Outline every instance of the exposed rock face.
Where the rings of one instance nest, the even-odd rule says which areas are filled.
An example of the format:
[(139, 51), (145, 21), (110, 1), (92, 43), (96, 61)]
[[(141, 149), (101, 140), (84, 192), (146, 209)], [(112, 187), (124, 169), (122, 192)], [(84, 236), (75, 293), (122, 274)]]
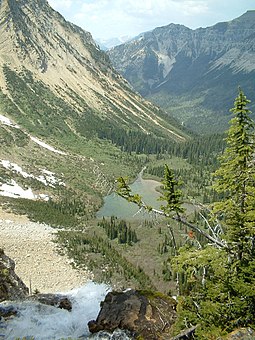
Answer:
[(227, 340), (249, 340), (255, 339), (255, 333), (252, 329), (248, 327), (249, 328), (240, 328), (232, 332), (227, 336)]
[(133, 290), (131, 290), (124, 292), (112, 292), (108, 293), (105, 299), (102, 303), (101, 310), (96, 320), (90, 321), (88, 325), (90, 332), (95, 333), (104, 330), (112, 332), (116, 329), (129, 330), (135, 337), (140, 336), (147, 340), (158, 339), (169, 339), (170, 337), (171, 328), (176, 318), (176, 304), (175, 300), (159, 293), (141, 292)]
[[(192, 30), (182, 25), (171, 24), (167, 26), (160, 27), (140, 35), (136, 39), (111, 49), (108, 53), (115, 67), (133, 86), (139, 92), (143, 95), (154, 100), (163, 107), (169, 108), (169, 112), (173, 112), (172, 106), (180, 105), (176, 113), (180, 119), (187, 120), (192, 104), (192, 100), (197, 100), (196, 106), (204, 108), (204, 116), (206, 116), (205, 109), (221, 113), (227, 113), (235, 98), (238, 85), (242, 87), (247, 96), (251, 98), (254, 91), (255, 63), (255, 11), (252, 10), (229, 22), (223, 22), (210, 27)], [(194, 125), (198, 121), (194, 119)], [(171, 106), (170, 102), (176, 104)], [(199, 112), (192, 113), (198, 115)], [(183, 104), (186, 99), (186, 105)]]
[(0, 320), (1, 322), (1, 317), (6, 318), (10, 317), (11, 316), (16, 315), (18, 313), (17, 309), (13, 306), (0, 306)]
[(14, 261), (4, 254), (3, 250), (0, 249), (0, 302), (1, 302), (5, 300), (12, 300), (23, 299), (27, 296), (29, 291), (28, 289), (20, 278), (14, 273), (15, 265)]

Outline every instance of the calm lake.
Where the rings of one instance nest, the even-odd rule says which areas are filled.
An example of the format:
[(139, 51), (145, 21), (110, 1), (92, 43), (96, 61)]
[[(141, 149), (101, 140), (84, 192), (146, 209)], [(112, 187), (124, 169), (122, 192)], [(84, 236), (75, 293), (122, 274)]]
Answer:
[[(104, 203), (100, 210), (97, 213), (97, 218), (115, 216), (119, 218), (128, 219), (141, 219), (149, 217), (148, 213), (141, 212), (138, 214), (136, 214), (139, 210), (137, 206), (133, 203), (129, 203), (123, 198), (114, 193), (104, 197)], [(144, 180), (142, 177), (142, 171), (134, 183), (130, 185), (133, 193), (137, 193), (141, 195), (145, 203), (154, 207), (158, 209), (162, 202), (157, 200), (160, 195), (160, 193), (156, 191), (156, 188), (160, 186), (160, 182), (153, 180)]]

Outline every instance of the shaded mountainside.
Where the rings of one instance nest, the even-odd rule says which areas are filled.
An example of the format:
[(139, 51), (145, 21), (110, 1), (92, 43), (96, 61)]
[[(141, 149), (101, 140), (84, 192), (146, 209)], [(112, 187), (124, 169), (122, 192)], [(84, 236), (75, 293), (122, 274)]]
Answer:
[[(115, 178), (121, 173), (131, 175), (141, 168), (141, 164), (136, 158), (121, 151), (129, 141), (130, 147), (128, 151), (143, 151), (145, 143), (148, 150), (151, 144), (156, 145), (167, 140), (173, 143), (186, 141), (187, 136), (174, 119), (170, 118), (161, 110), (133, 92), (128, 84), (112, 67), (108, 56), (97, 47), (92, 38), (91, 34), (68, 22), (57, 12), (51, 8), (46, 0), (0, 0), (0, 136), (1, 142), (0, 165), (0, 192), (12, 197), (23, 197), (30, 198), (50, 196), (54, 193), (62, 197), (66, 195), (74, 197), (74, 192), (79, 192), (80, 200), (62, 208), (61, 213), (78, 209), (73, 207), (79, 205), (79, 214), (84, 215), (84, 208), (90, 216), (100, 203), (100, 195), (109, 191)], [(17, 186), (24, 195), (11, 194)]]
[(200, 132), (206, 130), (210, 124), (210, 129), (225, 129), (229, 117), (226, 117), (227, 109), (231, 107), (238, 85), (244, 89), (249, 99), (254, 93), (255, 61), (255, 52), (254, 48), (255, 38), (255, 10), (247, 12), (238, 18), (228, 22), (219, 23), (211, 27), (192, 30), (182, 25), (171, 24), (140, 35), (138, 38), (110, 50), (108, 54), (115, 67), (133, 86), (140, 93), (165, 108), (190, 127)]

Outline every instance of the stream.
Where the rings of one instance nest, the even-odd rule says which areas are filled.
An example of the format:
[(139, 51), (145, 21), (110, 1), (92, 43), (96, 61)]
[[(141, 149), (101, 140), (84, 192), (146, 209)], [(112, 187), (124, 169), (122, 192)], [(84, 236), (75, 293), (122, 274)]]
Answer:
[(106, 285), (90, 282), (83, 286), (64, 294), (69, 298), (72, 303), (72, 312), (66, 310), (46, 305), (41, 304), (37, 302), (8, 302), (0, 303), (0, 306), (13, 306), (17, 309), (18, 314), (6, 321), (0, 319), (0, 339), (9, 340), (19, 339), (30, 340), (84, 339), (96, 339), (107, 340), (112, 339), (126, 340), (130, 339), (123, 331), (117, 331), (112, 334), (105, 332), (100, 332), (95, 335), (91, 335), (87, 326), (87, 322), (96, 318), (100, 309), (100, 303), (105, 297), (107, 293), (110, 289)]

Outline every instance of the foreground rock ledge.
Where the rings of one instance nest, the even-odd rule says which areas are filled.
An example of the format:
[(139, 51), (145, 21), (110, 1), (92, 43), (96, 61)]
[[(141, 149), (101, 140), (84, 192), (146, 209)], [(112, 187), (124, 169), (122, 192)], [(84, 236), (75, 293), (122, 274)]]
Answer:
[(26, 298), (28, 295), (28, 289), (21, 279), (16, 275), (15, 270), (15, 262), (10, 258), (6, 255), (2, 249), (0, 249), (0, 302), (7, 300), (17, 300)]
[[(16, 275), (15, 270), (15, 262), (11, 258), (6, 255), (2, 249), (0, 249), (0, 303), (7, 300), (28, 300), (37, 301), (41, 303), (53, 306), (70, 311), (72, 310), (72, 304), (68, 297), (64, 295), (58, 294), (38, 294), (29, 296), (29, 290), (21, 279)], [(8, 316), (17, 314), (17, 312), (13, 306), (5, 307), (0, 307), (0, 316)]]
[(129, 290), (124, 292), (111, 292), (106, 295), (105, 299), (101, 304), (101, 309), (96, 320), (92, 320), (87, 324), (91, 333), (95, 333), (103, 330), (111, 332), (117, 329), (128, 330), (135, 337), (139, 337), (148, 340), (169, 339), (171, 335), (171, 329), (176, 319), (176, 301), (172, 298), (156, 292), (144, 291)]

